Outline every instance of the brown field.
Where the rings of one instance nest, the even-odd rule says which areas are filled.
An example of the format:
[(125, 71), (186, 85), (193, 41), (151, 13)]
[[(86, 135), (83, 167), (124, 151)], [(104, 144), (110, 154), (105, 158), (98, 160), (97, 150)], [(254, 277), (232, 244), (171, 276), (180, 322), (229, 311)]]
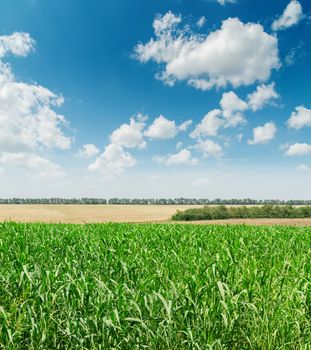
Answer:
[[(6, 221), (27, 222), (65, 223), (94, 223), (117, 222), (145, 223), (150, 222), (167, 223), (171, 222), (170, 217), (178, 210), (183, 210), (195, 206), (167, 205), (168, 206), (160, 205), (0, 205), (0, 222)], [(278, 224), (283, 225), (288, 225), (311, 226), (311, 219), (233, 219), (229, 220), (206, 221), (194, 222), (186, 222), (187, 224), (191, 223), (202, 224), (242, 224), (240, 223), (259, 225), (274, 225)]]
[(0, 221), (11, 220), (9, 221), (28, 222), (69, 223), (84, 223), (121, 222), (156, 222), (167, 221), (176, 211), (189, 208), (194, 206), (183, 206), (145, 205), (0, 205)]

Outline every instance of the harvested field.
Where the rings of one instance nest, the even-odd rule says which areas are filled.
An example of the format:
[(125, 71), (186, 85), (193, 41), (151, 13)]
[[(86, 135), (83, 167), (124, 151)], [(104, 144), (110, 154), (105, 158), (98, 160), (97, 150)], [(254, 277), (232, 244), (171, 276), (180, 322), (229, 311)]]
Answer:
[[(117, 222), (131, 222), (135, 223), (152, 222), (171, 222), (170, 217), (178, 210), (184, 210), (195, 206), (167, 205), (80, 205), (0, 205), (0, 222), (6, 221), (27, 222), (64, 223), (94, 223)], [(197, 222), (188, 222), (186, 223), (205, 224), (240, 224), (263, 225), (284, 225), (307, 226), (311, 226), (311, 219), (232, 219), (228, 220), (203, 221)]]
[(194, 206), (183, 206), (145, 205), (0, 205), (0, 221), (35, 222), (58, 223), (85, 223), (124, 222), (153, 222), (169, 220), (172, 215), (178, 210), (183, 210)]

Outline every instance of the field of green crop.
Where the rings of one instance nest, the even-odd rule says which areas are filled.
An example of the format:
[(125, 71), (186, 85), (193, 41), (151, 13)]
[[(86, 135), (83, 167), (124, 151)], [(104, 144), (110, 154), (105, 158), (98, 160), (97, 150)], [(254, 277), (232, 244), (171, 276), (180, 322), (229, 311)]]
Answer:
[(311, 228), (234, 226), (154, 225), (109, 224), (99, 225), (59, 225), (2, 223), (0, 227), (0, 349), (152, 349), (156, 350), (209, 349), (306, 349), (310, 349), (311, 339)]

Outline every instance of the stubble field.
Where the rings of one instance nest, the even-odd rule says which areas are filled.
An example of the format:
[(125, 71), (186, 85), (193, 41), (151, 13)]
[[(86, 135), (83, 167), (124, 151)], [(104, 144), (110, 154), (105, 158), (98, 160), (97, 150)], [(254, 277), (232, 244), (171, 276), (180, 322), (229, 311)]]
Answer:
[[(184, 210), (195, 206), (187, 205), (0, 205), (0, 222), (6, 221), (25, 222), (63, 223), (74, 223), (78, 224), (89, 223), (121, 222), (140, 223), (157, 223), (169, 223), (172, 215), (178, 210)], [(261, 225), (265, 224), (270, 225), (288, 225), (311, 226), (311, 219), (229, 219), (231, 220), (201, 221), (195, 223), (200, 224), (210, 223), (213, 224), (242, 224)]]

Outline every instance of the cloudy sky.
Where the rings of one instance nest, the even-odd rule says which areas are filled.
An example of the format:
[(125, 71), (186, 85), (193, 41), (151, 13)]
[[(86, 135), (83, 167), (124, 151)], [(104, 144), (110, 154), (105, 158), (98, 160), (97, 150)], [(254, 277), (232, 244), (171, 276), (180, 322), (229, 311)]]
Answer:
[(311, 39), (311, 4), (309, 0), (190, 0), (89, 0), (2, 0), (0, 6), (0, 197), (81, 197), (130, 197), (271, 198), (311, 198)]

